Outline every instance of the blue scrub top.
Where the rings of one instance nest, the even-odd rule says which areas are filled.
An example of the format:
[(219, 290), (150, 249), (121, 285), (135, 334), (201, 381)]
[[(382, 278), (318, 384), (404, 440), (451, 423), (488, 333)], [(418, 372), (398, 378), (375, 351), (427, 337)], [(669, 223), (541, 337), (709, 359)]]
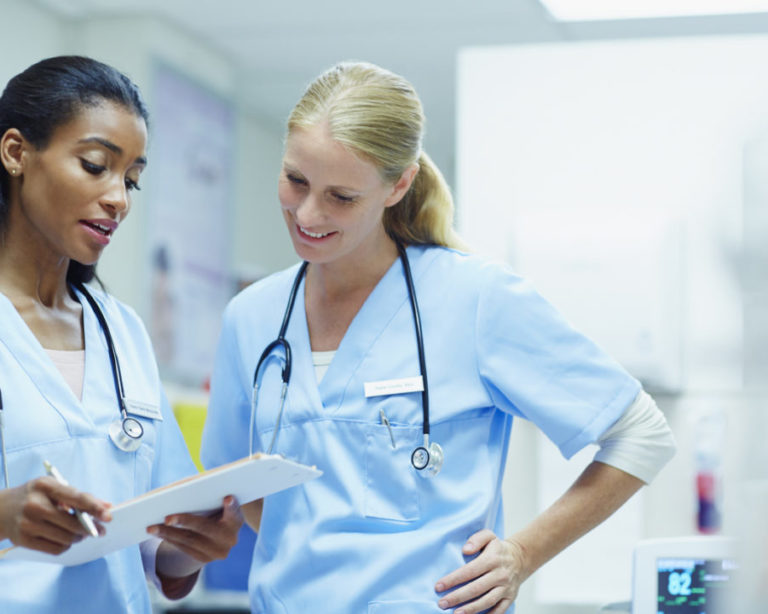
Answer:
[[(108, 425), (120, 417), (106, 343), (95, 315), (82, 295), (85, 348), (85, 372), (82, 402), (77, 397), (8, 299), (0, 293), (0, 384), (4, 404), (5, 438), (10, 486), (14, 487), (44, 474), (43, 460), (49, 460), (74, 487), (115, 504), (196, 472), (161, 386), (149, 338), (138, 316), (129, 308), (96, 289), (91, 290), (107, 318), (121, 366), (126, 398), (129, 405), (162, 412), (162, 421), (136, 416), (142, 423), (145, 431), (139, 449), (131, 454), (118, 450), (108, 437)], [(46, 563), (0, 560), (0, 612), (10, 614), (112, 612), (150, 614), (151, 608), (138, 545), (85, 564), (67, 567)], [(0, 549), (12, 545), (8, 540), (0, 541)]]
[[(293, 370), (275, 451), (324, 471), (318, 480), (267, 497), (249, 579), (252, 611), (299, 614), (321, 608), (330, 612), (401, 614), (440, 612), (433, 584), (468, 561), (460, 549), (470, 534), (487, 527), (503, 538), (500, 490), (511, 426), (516, 416), (533, 422), (569, 457), (597, 438), (621, 415), (641, 390), (639, 383), (590, 341), (575, 331), (523, 280), (502, 266), (443, 247), (407, 247), (420, 308), (429, 381), (431, 440), (442, 445), (446, 458), (439, 476), (423, 479), (410, 464), (411, 451), (422, 443), (422, 409), (420, 392), (365, 398), (363, 384), (420, 375), (412, 315), (401, 263), (397, 259), (375, 288), (350, 325), (325, 376), (318, 386), (313, 370), (302, 284), (286, 336), (292, 346)], [(233, 299), (226, 310), (212, 383), (211, 399), (201, 455), (209, 468), (247, 455), (253, 372), (262, 350), (276, 337), (297, 266), (252, 285)], [(256, 450), (264, 450), (272, 438), (279, 404), (281, 353), (277, 350), (261, 369), (255, 432)], [(381, 423), (380, 409), (388, 416), (397, 446), (393, 449), (387, 427)]]

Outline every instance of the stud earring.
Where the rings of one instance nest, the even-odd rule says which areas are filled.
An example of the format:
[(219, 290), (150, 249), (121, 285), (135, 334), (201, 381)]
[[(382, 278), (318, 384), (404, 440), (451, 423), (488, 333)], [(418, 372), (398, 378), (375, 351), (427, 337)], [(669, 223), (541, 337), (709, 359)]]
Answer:
[(11, 175), (15, 176), (17, 172), (16, 169), (12, 169), (11, 171)]

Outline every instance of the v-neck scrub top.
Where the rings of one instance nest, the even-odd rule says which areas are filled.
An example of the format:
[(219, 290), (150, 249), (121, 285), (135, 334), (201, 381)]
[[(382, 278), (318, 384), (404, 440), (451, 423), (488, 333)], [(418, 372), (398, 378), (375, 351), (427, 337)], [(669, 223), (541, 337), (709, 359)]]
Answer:
[[(10, 486), (14, 487), (45, 474), (42, 461), (49, 460), (74, 487), (115, 504), (196, 472), (178, 427), (162, 391), (151, 344), (141, 321), (131, 309), (95, 288), (91, 291), (104, 312), (119, 357), (129, 414), (140, 420), (145, 430), (139, 450), (129, 453), (119, 450), (108, 437), (108, 426), (120, 416), (105, 338), (93, 311), (81, 294), (85, 343), (85, 371), (82, 400), (78, 398), (8, 299), (0, 293), (0, 379), (4, 408), (4, 430)], [(133, 546), (85, 564), (65, 567), (54, 564), (0, 559), (0, 613), (29, 614), (109, 612), (150, 614), (151, 608), (139, 547)], [(9, 540), (2, 540), (0, 548), (12, 546)]]
[[(292, 347), (293, 369), (280, 428), (273, 451), (323, 470), (322, 477), (266, 498), (249, 579), (252, 612), (278, 614), (315, 611), (388, 614), (438, 613), (435, 581), (469, 561), (460, 551), (470, 534), (487, 527), (503, 538), (500, 491), (511, 426), (516, 417), (531, 420), (569, 457), (594, 440), (613, 424), (638, 395), (641, 385), (593, 343), (575, 331), (528, 283), (503, 266), (444, 247), (407, 247), (420, 309), (429, 384), (431, 440), (442, 445), (446, 459), (439, 475), (423, 479), (411, 465), (411, 452), (423, 442), (421, 392), (365, 397), (364, 384), (420, 375), (413, 319), (401, 263), (397, 259), (372, 292), (351, 323), (325, 375), (318, 385), (313, 370), (302, 283), (286, 335)], [(299, 265), (252, 284), (232, 300), (225, 313), (212, 382), (211, 397), (201, 456), (209, 468), (247, 455), (253, 371), (263, 350), (277, 335), (292, 282)], [(269, 445), (275, 426), (281, 383), (282, 353), (276, 350), (262, 367), (254, 433), (257, 452)], [(390, 421), (396, 449), (380, 416), (381, 409)]]

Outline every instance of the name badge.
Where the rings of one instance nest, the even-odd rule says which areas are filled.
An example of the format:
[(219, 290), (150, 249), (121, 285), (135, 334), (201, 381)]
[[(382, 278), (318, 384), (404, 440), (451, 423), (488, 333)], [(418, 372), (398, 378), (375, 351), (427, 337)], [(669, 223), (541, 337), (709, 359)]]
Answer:
[(154, 420), (162, 421), (162, 414), (159, 406), (153, 404), (126, 398), (125, 399), (126, 410), (128, 414), (134, 415)]
[(365, 396), (370, 397), (388, 395), (401, 394), (424, 391), (422, 376), (419, 376), (386, 380), (364, 383)]

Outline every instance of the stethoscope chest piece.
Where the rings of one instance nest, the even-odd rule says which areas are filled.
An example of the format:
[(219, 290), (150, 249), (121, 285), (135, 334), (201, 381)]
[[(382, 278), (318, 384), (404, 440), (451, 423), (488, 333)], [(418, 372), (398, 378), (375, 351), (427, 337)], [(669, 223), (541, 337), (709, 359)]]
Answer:
[(109, 436), (111, 440), (118, 449), (127, 452), (132, 452), (138, 449), (141, 444), (141, 439), (143, 435), (143, 428), (141, 424), (137, 419), (130, 417), (126, 417), (121, 420), (117, 420), (111, 423), (109, 427)]
[(419, 475), (425, 477), (438, 475), (442, 467), (444, 459), (443, 451), (440, 445), (435, 442), (431, 442), (427, 447), (421, 446), (417, 447), (412, 453), (411, 460), (413, 467), (418, 470)]

